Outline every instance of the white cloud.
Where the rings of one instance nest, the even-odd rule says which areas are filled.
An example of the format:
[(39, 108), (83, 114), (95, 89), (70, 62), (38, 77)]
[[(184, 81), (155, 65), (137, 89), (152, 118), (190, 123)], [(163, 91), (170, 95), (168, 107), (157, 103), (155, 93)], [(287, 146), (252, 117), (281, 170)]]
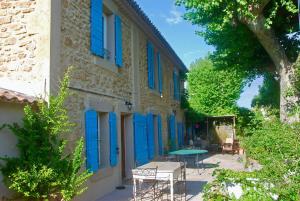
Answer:
[(176, 9), (176, 7), (174, 6), (169, 13), (169, 15), (168, 16), (164, 16), (165, 19), (168, 24), (173, 25), (177, 24), (181, 22), (182, 22), (183, 18), (182, 20), (182, 13)]

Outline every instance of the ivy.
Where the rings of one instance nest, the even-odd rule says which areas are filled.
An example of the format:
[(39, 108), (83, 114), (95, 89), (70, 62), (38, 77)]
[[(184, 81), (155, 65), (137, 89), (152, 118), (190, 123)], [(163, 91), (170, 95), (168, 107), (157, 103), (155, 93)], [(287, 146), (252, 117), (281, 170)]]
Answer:
[(4, 177), (4, 181), (8, 188), (16, 192), (16, 198), (21, 198), (25, 200), (48, 200), (52, 199), (69, 200), (82, 193), (86, 188), (81, 185), (92, 175), (89, 172), (80, 170), (82, 165), (85, 161), (82, 154), (84, 144), (83, 139), (79, 139), (76, 143), (74, 149), (67, 153), (66, 149), (67, 141), (62, 138), (68, 133), (71, 133), (74, 126), (69, 120), (67, 112), (64, 105), (65, 100), (69, 94), (68, 88), (69, 80), (69, 71), (61, 83), (59, 94), (56, 96), (51, 96), (48, 104), (42, 100), (38, 101), (37, 107), (27, 105), (24, 109), (24, 116), (22, 125), (14, 124), (4, 126), (11, 130), (18, 140), (17, 146), (19, 153), (19, 157), (7, 157), (1, 158), (0, 170)]

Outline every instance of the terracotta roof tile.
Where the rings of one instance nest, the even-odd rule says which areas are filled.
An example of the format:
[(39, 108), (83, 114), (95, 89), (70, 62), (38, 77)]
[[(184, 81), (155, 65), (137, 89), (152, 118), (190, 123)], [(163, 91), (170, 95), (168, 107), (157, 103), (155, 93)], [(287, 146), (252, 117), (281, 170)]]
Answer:
[(35, 104), (37, 102), (37, 98), (19, 92), (13, 91), (8, 89), (0, 88), (0, 101), (9, 102), (19, 103), (21, 104), (25, 103), (30, 104)]

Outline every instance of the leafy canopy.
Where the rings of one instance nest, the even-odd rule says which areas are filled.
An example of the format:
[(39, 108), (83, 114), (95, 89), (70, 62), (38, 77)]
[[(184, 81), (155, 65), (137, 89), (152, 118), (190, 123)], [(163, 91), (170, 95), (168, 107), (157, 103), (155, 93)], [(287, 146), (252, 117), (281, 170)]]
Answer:
[(188, 80), (189, 103), (191, 108), (196, 112), (201, 113), (205, 115), (215, 115), (236, 114), (237, 108), (236, 102), (239, 98), (244, 85), (243, 79), (243, 75), (237, 71), (232, 69), (230, 70), (220, 69), (214, 68), (212, 61), (206, 58), (207, 59), (201, 59), (192, 64), (187, 80)]
[(59, 95), (50, 97), (49, 104), (40, 99), (37, 107), (26, 106), (24, 109), (24, 116), (22, 125), (15, 124), (11, 125), (6, 125), (18, 139), (17, 147), (19, 151), (19, 157), (10, 157), (0, 158), (4, 163), (0, 163), (0, 170), (3, 174), (5, 183), (9, 189), (14, 190), (17, 194), (17, 196), (27, 200), (47, 200), (55, 198), (66, 200), (70, 200), (75, 196), (82, 193), (86, 188), (81, 186), (91, 174), (86, 171), (79, 171), (84, 161), (82, 157), (83, 145), (83, 139), (78, 140), (75, 147), (70, 154), (66, 153), (65, 149), (67, 141), (63, 139), (63, 135), (72, 131), (73, 125), (69, 120), (66, 110), (64, 106), (64, 102), (68, 95), (68, 89), (69, 77), (67, 73), (61, 84)]
[(274, 78), (273, 75), (267, 74), (264, 76), (264, 80), (262, 85), (259, 89), (259, 94), (254, 97), (251, 104), (252, 107), (256, 106), (261, 107), (269, 107), (272, 109), (279, 109), (280, 105), (280, 89), (279, 80)]
[(273, 31), (280, 44), (284, 47), (285, 52), (289, 59), (293, 61), (297, 58), (299, 49), (298, 33), (291, 35), (286, 35), (298, 31), (298, 26), (297, 5), (296, 0), (243, 0), (231, 1), (233, 0), (177, 0), (177, 5), (184, 5), (187, 11), (184, 17), (193, 23), (201, 26), (205, 28), (203, 32), (198, 32), (205, 40), (209, 44), (215, 46), (216, 50), (211, 56), (215, 66), (229, 68), (237, 68), (247, 73), (250, 79), (265, 72), (272, 72), (276, 71), (274, 64), (264, 48), (259, 41), (254, 33), (249, 29), (248, 24), (261, 14), (266, 18), (265, 26)]

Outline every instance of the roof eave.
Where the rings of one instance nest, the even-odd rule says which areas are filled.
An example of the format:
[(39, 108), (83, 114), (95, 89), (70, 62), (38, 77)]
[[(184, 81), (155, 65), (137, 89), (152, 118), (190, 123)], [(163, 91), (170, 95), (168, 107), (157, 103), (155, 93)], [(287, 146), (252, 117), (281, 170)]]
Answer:
[(182, 71), (185, 73), (189, 71), (183, 62), (175, 52), (168, 42), (167, 41), (162, 35), (156, 27), (151, 21), (149, 18), (140, 7), (134, 0), (125, 0), (123, 1), (115, 0), (116, 3), (125, 7), (125, 9), (130, 16), (133, 21), (134, 21), (140, 26), (148, 30), (144, 32), (150, 35), (149, 36), (157, 41), (161, 44), (161, 48), (166, 50), (169, 54), (169, 57), (176, 63), (176, 67), (177, 67)]

